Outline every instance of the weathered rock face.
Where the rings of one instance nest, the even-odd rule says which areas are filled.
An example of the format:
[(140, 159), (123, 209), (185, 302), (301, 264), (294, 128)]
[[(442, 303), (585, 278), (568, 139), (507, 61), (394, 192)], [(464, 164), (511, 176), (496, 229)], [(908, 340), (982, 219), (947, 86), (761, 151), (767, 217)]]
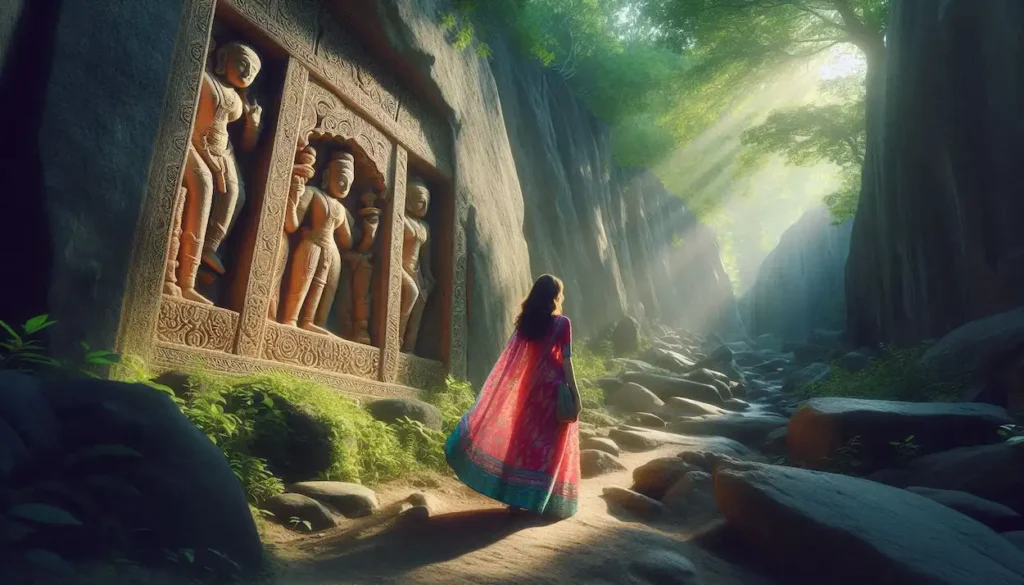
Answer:
[(869, 148), (882, 153), (865, 171), (864, 189), (853, 228), (846, 278), (849, 332), (856, 342), (886, 341), (908, 343), (939, 336), (968, 321), (1003, 311), (1019, 303), (1024, 287), (1024, 237), (1018, 221), (1024, 213), (1019, 163), (1024, 153), (1024, 128), (1012, 123), (1024, 106), (1024, 46), (1019, 43), (1019, 30), (1024, 18), (1024, 5), (1013, 0), (979, 3), (966, 0), (927, 3), (904, 0), (893, 2), (887, 35), (888, 59), (882, 120)]
[[(499, 40), (489, 43), (494, 53), (490, 61), (451, 45), (437, 22), (438, 0), (402, 0), (398, 2), (378, 2), (377, 26), (386, 32), (390, 45), (433, 85), (451, 111), (455, 130), (456, 188), (470, 204), (466, 221), (469, 251), (469, 373), (472, 381), (483, 381), (505, 341), (518, 305), (535, 276), (548, 271), (561, 277), (567, 286), (565, 311), (574, 322), (575, 335), (584, 336), (603, 330), (627, 313), (637, 317), (640, 303), (648, 317), (656, 316), (695, 330), (739, 330), (740, 318), (712, 231), (696, 224), (694, 218), (649, 171), (618, 169), (612, 163), (607, 129), (579, 102), (563, 79), (521, 55)], [(671, 245), (678, 235), (684, 244)]]
[(741, 301), (742, 312), (747, 331), (752, 335), (773, 334), (787, 341), (807, 341), (814, 330), (819, 328), (842, 329), (845, 321), (844, 287), (846, 262), (849, 250), (852, 222), (846, 222), (839, 226), (833, 226), (827, 209), (819, 208), (807, 212), (801, 219), (784, 233), (778, 245), (763, 261), (754, 284)]

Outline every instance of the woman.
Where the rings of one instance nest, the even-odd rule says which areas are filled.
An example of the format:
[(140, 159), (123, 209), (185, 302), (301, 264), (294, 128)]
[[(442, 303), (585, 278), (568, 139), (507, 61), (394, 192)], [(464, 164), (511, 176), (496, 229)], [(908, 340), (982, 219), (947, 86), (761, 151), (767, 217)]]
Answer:
[(577, 512), (580, 475), (578, 422), (561, 423), (555, 416), (559, 383), (568, 383), (580, 405), (580, 398), (571, 362), (571, 329), (569, 319), (561, 315), (563, 285), (559, 279), (548, 274), (537, 279), (516, 320), (515, 331), (482, 388), (475, 405), (447, 439), (445, 450), (448, 463), (464, 483), (478, 492), (507, 504), (513, 512), (521, 509), (558, 518), (568, 518)]

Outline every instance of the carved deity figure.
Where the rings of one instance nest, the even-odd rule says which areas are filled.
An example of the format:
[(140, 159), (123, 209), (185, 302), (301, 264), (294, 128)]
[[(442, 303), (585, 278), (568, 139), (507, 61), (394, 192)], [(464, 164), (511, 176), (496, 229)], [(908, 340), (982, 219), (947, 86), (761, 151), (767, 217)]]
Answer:
[[(251, 150), (258, 140), (262, 114), (261, 106), (247, 101), (245, 91), (254, 81), (261, 69), (261, 59), (251, 47), (238, 43), (227, 43), (217, 50), (213, 70), (203, 73), (195, 125), (187, 151), (183, 184), (186, 192), (181, 217), (172, 221), (181, 225), (180, 249), (177, 254), (177, 286), (184, 298), (206, 304), (213, 304), (194, 290), (200, 261), (219, 274), (225, 271), (217, 253), (232, 224), (241, 193), (239, 168), (228, 132), (228, 125), (244, 118), (244, 129), (239, 147), (245, 151)], [(164, 288), (175, 291), (174, 285)]]
[(360, 196), (362, 207), (358, 211), (361, 221), (354, 238), (357, 242), (354, 248), (344, 253), (345, 263), (349, 274), (350, 290), (342, 291), (342, 305), (340, 313), (341, 329), (346, 337), (358, 343), (370, 344), (369, 322), (372, 306), (371, 288), (374, 268), (373, 259), (373, 246), (378, 231), (382, 210), (378, 205), (380, 194), (371, 189), (366, 189)]
[(430, 192), (424, 181), (418, 178), (411, 178), (408, 183), (406, 198), (402, 260), (403, 276), (401, 302), (400, 337), (402, 341), (402, 351), (409, 352), (414, 351), (424, 308), (435, 283), (430, 266), (429, 227), (425, 219), (430, 204)]
[[(287, 233), (299, 232), (300, 240), (293, 254), (283, 285), (280, 321), (286, 325), (297, 326), (313, 332), (331, 335), (324, 327), (335, 297), (342, 268), (340, 248), (348, 249), (352, 247), (351, 217), (341, 201), (347, 196), (354, 180), (354, 158), (352, 154), (338, 149), (332, 155), (323, 176), (322, 189), (305, 185), (301, 180), (294, 182), (286, 209), (285, 228)], [(316, 157), (316, 151), (309, 145), (302, 150), (308, 156)]]

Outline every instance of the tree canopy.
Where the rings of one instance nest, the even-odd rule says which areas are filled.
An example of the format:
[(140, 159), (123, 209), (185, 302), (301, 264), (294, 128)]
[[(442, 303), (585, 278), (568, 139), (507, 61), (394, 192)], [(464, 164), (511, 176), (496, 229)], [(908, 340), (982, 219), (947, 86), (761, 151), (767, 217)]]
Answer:
[[(874, 67), (884, 55), (884, 37), (888, 0), (453, 0), (453, 11), (444, 18), (456, 44), (490, 55), (489, 40), (500, 34), (537, 60), (561, 74), (594, 112), (611, 126), (616, 163), (625, 166), (643, 166), (687, 145), (722, 118), (736, 103), (781, 69), (810, 59), (837, 45), (853, 45), (864, 55), (868, 67)], [(864, 150), (864, 88), (862, 80), (854, 78), (837, 81), (823, 91), (823, 102), (773, 112), (744, 133), (740, 169), (750, 171), (775, 154), (795, 165), (835, 164), (841, 175), (842, 189), (825, 199), (837, 219), (844, 219), (855, 210)], [(691, 193), (676, 193), (686, 201)]]

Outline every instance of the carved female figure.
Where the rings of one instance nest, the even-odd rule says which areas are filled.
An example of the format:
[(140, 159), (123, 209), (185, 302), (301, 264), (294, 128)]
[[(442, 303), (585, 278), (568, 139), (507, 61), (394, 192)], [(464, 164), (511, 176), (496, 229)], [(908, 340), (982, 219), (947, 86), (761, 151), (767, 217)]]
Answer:
[(413, 178), (408, 181), (402, 258), (403, 276), (401, 302), (400, 337), (402, 341), (402, 351), (409, 352), (414, 351), (418, 335), (423, 309), (435, 283), (430, 266), (429, 227), (425, 219), (430, 204), (430, 192), (424, 181), (418, 178)]
[(372, 306), (371, 288), (373, 273), (373, 246), (379, 226), (382, 209), (376, 205), (381, 195), (371, 189), (367, 189), (360, 196), (362, 206), (358, 212), (362, 222), (355, 237), (358, 241), (354, 249), (344, 252), (345, 263), (349, 271), (351, 287), (349, 291), (342, 291), (341, 297), (344, 304), (340, 313), (341, 328), (345, 336), (358, 343), (370, 344), (369, 323)]
[(224, 269), (217, 252), (231, 225), (240, 195), (239, 169), (228, 132), (228, 125), (244, 118), (245, 126), (240, 147), (244, 150), (251, 150), (258, 140), (263, 108), (246, 100), (245, 91), (253, 82), (261, 70), (261, 60), (252, 48), (240, 43), (228, 43), (217, 49), (214, 69), (203, 73), (195, 125), (187, 151), (184, 180), (185, 200), (181, 220), (180, 250), (178, 256), (178, 282), (183, 298), (207, 304), (213, 304), (194, 290), (200, 260), (222, 275)]
[[(300, 232), (300, 240), (292, 257), (284, 283), (284, 293), (281, 304), (281, 323), (323, 334), (331, 334), (324, 327), (337, 290), (341, 269), (341, 254), (339, 248), (349, 249), (352, 245), (351, 218), (341, 201), (347, 196), (354, 180), (354, 156), (339, 149), (333, 153), (323, 176), (322, 189), (301, 184), (291, 190), (285, 217), (285, 229), (287, 233)], [(304, 152), (315, 157), (315, 150), (307, 145)]]

